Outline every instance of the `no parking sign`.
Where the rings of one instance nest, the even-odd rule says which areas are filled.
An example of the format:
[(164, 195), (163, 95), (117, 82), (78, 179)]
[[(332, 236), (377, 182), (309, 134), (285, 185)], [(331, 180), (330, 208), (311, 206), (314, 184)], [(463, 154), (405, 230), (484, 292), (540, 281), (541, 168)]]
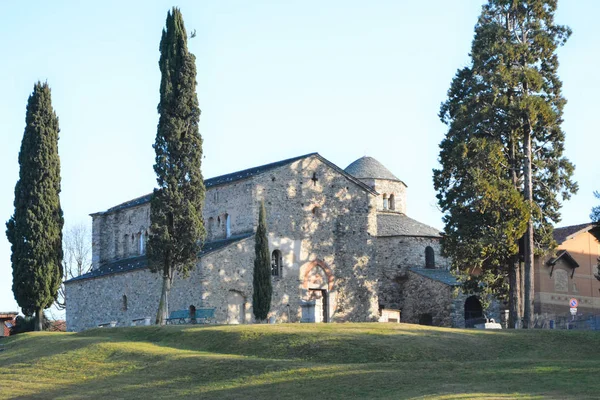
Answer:
[(571, 298), (569, 301), (570, 308), (577, 308), (578, 306), (578, 300), (575, 298)]

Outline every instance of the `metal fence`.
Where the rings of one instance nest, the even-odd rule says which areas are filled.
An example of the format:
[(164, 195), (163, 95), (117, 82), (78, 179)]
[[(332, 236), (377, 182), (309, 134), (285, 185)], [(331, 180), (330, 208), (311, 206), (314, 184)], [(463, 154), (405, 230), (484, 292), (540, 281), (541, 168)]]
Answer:
[(556, 315), (552, 316), (536, 315), (534, 321), (534, 328), (545, 329), (561, 329), (584, 330), (600, 330), (600, 315), (579, 315), (574, 317), (570, 315), (561, 315), (563, 316)]

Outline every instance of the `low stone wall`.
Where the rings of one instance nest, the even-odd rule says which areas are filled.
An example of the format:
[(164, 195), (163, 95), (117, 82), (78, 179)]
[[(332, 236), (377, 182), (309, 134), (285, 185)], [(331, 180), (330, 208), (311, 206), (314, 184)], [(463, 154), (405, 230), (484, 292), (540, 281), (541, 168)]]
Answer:
[(455, 301), (457, 294), (453, 287), (437, 281), (424, 277), (409, 270), (407, 274), (407, 280), (401, 285), (402, 301), (402, 322), (413, 323), (417, 324), (422, 322), (430, 316), (432, 325), (450, 327), (455, 326), (454, 315), (457, 311)]

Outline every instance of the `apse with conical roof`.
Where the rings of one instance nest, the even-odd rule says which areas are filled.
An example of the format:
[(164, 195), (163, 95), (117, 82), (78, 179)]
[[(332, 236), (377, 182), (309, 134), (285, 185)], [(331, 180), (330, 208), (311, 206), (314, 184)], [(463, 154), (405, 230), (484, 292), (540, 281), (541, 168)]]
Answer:
[(393, 212), (406, 213), (406, 184), (397, 177), (381, 163), (373, 157), (365, 156), (351, 163), (345, 170), (345, 171), (369, 186), (379, 193), (379, 198), (377, 202), (377, 210), (383, 212)]

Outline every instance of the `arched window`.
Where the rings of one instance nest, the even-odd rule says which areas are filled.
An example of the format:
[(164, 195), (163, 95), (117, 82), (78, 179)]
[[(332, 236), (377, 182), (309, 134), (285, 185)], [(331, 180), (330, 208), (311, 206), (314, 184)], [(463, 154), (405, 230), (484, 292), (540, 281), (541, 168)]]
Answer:
[(231, 235), (231, 219), (229, 214), (225, 214), (226, 220), (226, 238), (229, 238)]
[(213, 235), (214, 227), (214, 219), (215, 218), (211, 217), (208, 219), (207, 228), (207, 238), (208, 240), (212, 239)]
[(122, 298), (122, 311), (127, 311), (128, 309), (128, 300), (126, 295), (123, 295)]
[(383, 194), (383, 209), (386, 210), (388, 209), (388, 198), (387, 194)]
[(271, 258), (272, 276), (276, 277), (280, 277), (282, 274), (282, 256), (280, 251), (275, 249), (272, 253)]
[(427, 246), (425, 250), (425, 268), (432, 269), (436, 268), (435, 267), (435, 256), (433, 248), (431, 246)]
[(123, 257), (125, 258), (129, 256), (129, 251), (130, 253), (129, 246), (129, 235), (127, 234), (124, 235), (123, 246)]
[(145, 253), (145, 244), (146, 236), (145, 232), (142, 231), (139, 235), (140, 236), (139, 243), (139, 253), (140, 255), (144, 255)]
[(395, 210), (395, 198), (394, 194), (391, 194), (389, 197), (388, 203), (390, 211), (391, 210)]
[(117, 259), (118, 258), (121, 256), (121, 248), (119, 244), (119, 238), (118, 234), (115, 234), (114, 237), (114, 250), (113, 257)]
[(318, 206), (314, 206), (312, 210), (312, 213), (315, 217), (320, 218), (322, 214), (321, 215), (321, 210)]

